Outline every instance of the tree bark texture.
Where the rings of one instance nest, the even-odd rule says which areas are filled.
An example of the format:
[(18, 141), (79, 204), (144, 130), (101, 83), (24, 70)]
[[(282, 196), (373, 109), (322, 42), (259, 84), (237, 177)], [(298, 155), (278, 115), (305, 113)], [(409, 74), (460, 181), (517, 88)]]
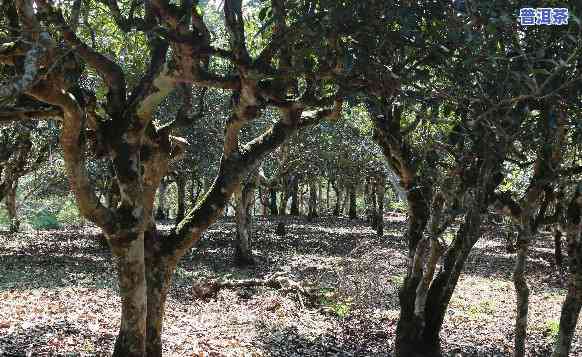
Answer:
[(255, 261), (252, 251), (252, 220), (251, 205), (254, 200), (254, 196), (257, 184), (257, 179), (256, 174), (252, 174), (242, 182), (239, 189), (234, 192), (235, 206), (236, 235), (235, 246), (235, 260), (238, 265), (245, 266), (254, 265)]
[(314, 179), (310, 179), (308, 184), (309, 188), (309, 193), (308, 216), (308, 220), (312, 220), (318, 216), (317, 206), (318, 196), (317, 183)]
[(578, 185), (577, 189), (567, 208), (565, 229), (567, 241), (568, 263), (569, 272), (568, 277), (568, 290), (565, 301), (562, 306), (559, 327), (559, 335), (553, 352), (552, 357), (568, 357), (582, 305), (582, 186)]

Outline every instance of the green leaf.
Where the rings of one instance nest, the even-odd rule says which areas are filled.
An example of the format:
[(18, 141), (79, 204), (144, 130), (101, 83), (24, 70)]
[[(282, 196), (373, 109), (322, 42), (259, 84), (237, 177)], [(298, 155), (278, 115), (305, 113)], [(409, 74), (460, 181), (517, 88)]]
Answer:
[(537, 69), (534, 69), (532, 70), (532, 74), (545, 75), (551, 75), (551, 74), (548, 70), (541, 68)]
[(267, 17), (271, 11), (271, 8), (268, 6), (264, 6), (260, 11), (258, 16), (260, 21), (264, 21)]

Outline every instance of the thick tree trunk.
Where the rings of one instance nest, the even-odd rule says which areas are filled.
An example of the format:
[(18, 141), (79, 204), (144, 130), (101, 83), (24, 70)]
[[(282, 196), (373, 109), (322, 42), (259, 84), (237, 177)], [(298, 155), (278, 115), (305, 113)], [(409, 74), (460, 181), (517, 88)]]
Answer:
[(431, 284), (427, 297), (427, 305), (425, 313), (426, 322), (426, 326), (424, 330), (424, 339), (428, 345), (440, 347), (440, 340), (439, 336), (449, 303), (457, 283), (465, 264), (471, 250), (481, 235), (481, 225), (482, 221), (481, 214), (483, 207), (479, 204), (480, 200), (471, 206), (465, 216), (464, 222), (459, 229), (451, 245), (446, 252), (442, 259), (442, 265), (439, 272)]
[(185, 199), (186, 191), (185, 182), (182, 176), (179, 173), (175, 175), (175, 180), (177, 188), (177, 205), (176, 222), (180, 222), (184, 218), (186, 207), (186, 197)]
[(567, 218), (566, 231), (569, 273), (568, 278), (568, 292), (561, 311), (559, 335), (552, 357), (567, 357), (570, 351), (572, 342), (582, 305), (582, 203), (582, 194), (580, 186), (572, 199), (567, 211)]
[[(582, 305), (582, 299), (576, 296), (576, 291), (572, 291), (572, 288), (569, 288), (566, 298), (562, 306), (559, 326), (559, 333), (554, 350), (551, 357), (568, 357), (570, 352), (571, 346)], [(582, 282), (582, 276), (577, 278)], [(580, 289), (578, 286), (577, 288), (574, 289)]]
[(318, 198), (317, 195), (318, 191), (317, 190), (317, 186), (315, 180), (314, 181), (313, 179), (309, 181), (309, 195), (308, 216), (308, 220), (312, 220), (318, 216), (317, 209), (317, 202)]
[(17, 182), (12, 183), (8, 189), (6, 194), (5, 201), (5, 205), (8, 213), (8, 217), (10, 222), (10, 232), (15, 233), (19, 231), (20, 223), (17, 213), (16, 196), (17, 186)]
[(529, 289), (525, 275), (527, 258), (531, 235), (527, 228), (522, 227), (517, 240), (517, 256), (513, 274), (513, 280), (516, 294), (517, 304), (517, 313), (515, 325), (514, 352), (514, 357), (525, 357), (525, 348), (527, 333), (527, 326), (529, 299)]
[(145, 356), (146, 336), (147, 302), (146, 293), (147, 286), (146, 282), (144, 258), (144, 231), (140, 233), (132, 233), (122, 236), (114, 236), (109, 238), (112, 245), (112, 250), (117, 259), (119, 286), (122, 306), (120, 331), (117, 337), (113, 353), (113, 357), (141, 357)]
[(146, 357), (162, 357), (162, 344), (163, 322), (166, 300), (172, 277), (175, 270), (176, 262), (164, 256), (161, 252), (160, 246), (161, 240), (155, 227), (151, 227), (145, 234), (145, 243), (146, 251), (145, 256), (147, 291), (146, 346)]
[(254, 265), (255, 263), (254, 257), (252, 251), (252, 216), (250, 209), (254, 197), (255, 183), (249, 180), (244, 186), (235, 191), (235, 213), (236, 229), (235, 252), (235, 261), (240, 266), (245, 266)]
[(356, 186), (352, 184), (349, 189), (349, 215), (350, 219), (357, 219), (357, 209), (356, 200)]
[(270, 198), (270, 214), (274, 216), (278, 215), (277, 200), (277, 192), (274, 188), (270, 188), (269, 190)]
[(412, 356), (412, 357), (425, 355), (431, 356), (428, 345), (425, 347), (422, 339), (423, 319), (415, 314), (416, 289), (422, 277), (413, 270), (413, 263), (416, 253), (416, 251), (421, 240), (429, 218), (429, 213), (427, 200), (428, 196), (423, 195), (419, 190), (411, 190), (407, 198), (409, 207), (409, 218), (406, 236), (409, 246), (408, 260), (409, 260), (407, 275), (399, 291), (400, 310), (400, 314), (396, 332), (395, 349), (395, 355), (399, 357)]
[[(482, 209), (480, 202), (485, 201), (482, 197), (475, 201), (469, 206), (463, 223), (458, 230), (454, 240), (442, 258), (442, 265), (437, 276), (433, 279), (438, 260), (441, 256), (440, 244), (435, 239), (436, 230), (431, 227), (431, 237), (423, 238), (423, 232), (428, 220), (428, 210), (426, 200), (430, 196), (430, 192), (418, 189), (409, 191), (408, 197), (410, 214), (408, 231), (409, 253), (408, 273), (399, 294), (401, 311), (396, 334), (395, 353), (396, 357), (413, 356), (441, 356), (441, 347), (439, 335), (449, 303), (467, 258), (472, 248), (480, 236), (481, 217), (480, 213)], [(433, 219), (437, 222), (441, 220), (433, 213)]]

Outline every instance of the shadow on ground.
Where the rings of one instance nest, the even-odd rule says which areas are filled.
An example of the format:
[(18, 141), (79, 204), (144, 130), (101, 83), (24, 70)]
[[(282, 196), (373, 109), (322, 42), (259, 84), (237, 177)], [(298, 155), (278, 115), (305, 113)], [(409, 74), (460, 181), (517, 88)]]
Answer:
[[(386, 221), (385, 235), (379, 238), (364, 221), (333, 217), (321, 217), (311, 222), (293, 217), (257, 217), (254, 226), (254, 244), (258, 264), (244, 270), (234, 265), (232, 244), (235, 228), (232, 219), (225, 219), (209, 228), (199, 245), (183, 258), (178, 267), (169, 296), (165, 338), (166, 356), (182, 356), (196, 354), (203, 340), (217, 352), (211, 356), (242, 355), (223, 343), (225, 336), (235, 336), (245, 344), (236, 351), (252, 352), (260, 356), (390, 356), (398, 317), (398, 288), (405, 276), (407, 247), (403, 237), (406, 223), (401, 220)], [(55, 301), (64, 306), (75, 300), (75, 313), (96, 315), (68, 321), (66, 308), (58, 313), (40, 312), (37, 317), (13, 318), (11, 330), (0, 329), (0, 356), (25, 356), (27, 351), (59, 357), (62, 350), (81, 353), (87, 349), (97, 356), (108, 355), (116, 333), (119, 311), (114, 265), (110, 253), (96, 242), (97, 230), (68, 230), (47, 232), (31, 232), (13, 235), (0, 232), (0, 293), (9, 296), (15, 291), (20, 299), (40, 288), (49, 290), (54, 294), (38, 301)], [(511, 278), (515, 255), (505, 252), (505, 243), (495, 226), (489, 226), (471, 254), (452, 301), (443, 332), (443, 347), (449, 356), (505, 356), (510, 354), (514, 311)], [(547, 321), (558, 318), (563, 291), (556, 285), (553, 273), (552, 241), (543, 236), (532, 245), (528, 268), (528, 277), (532, 291), (532, 334), (528, 344), (531, 356), (546, 355), (552, 345), (545, 328)], [(333, 300), (320, 302), (321, 306), (304, 306), (297, 296), (266, 288), (226, 291), (207, 301), (196, 300), (191, 293), (192, 282), (219, 277), (245, 278), (263, 277), (276, 272), (284, 272), (294, 280), (334, 292)], [(279, 222), (286, 222), (287, 232), (283, 237), (274, 233)], [(79, 288), (76, 296), (60, 292), (72, 288)], [(100, 290), (107, 298), (88, 296)], [(50, 345), (58, 342), (69, 341), (70, 345)], [(0, 308), (0, 323), (5, 312)], [(579, 345), (573, 353), (582, 353)], [(90, 329), (89, 322), (97, 324)]]

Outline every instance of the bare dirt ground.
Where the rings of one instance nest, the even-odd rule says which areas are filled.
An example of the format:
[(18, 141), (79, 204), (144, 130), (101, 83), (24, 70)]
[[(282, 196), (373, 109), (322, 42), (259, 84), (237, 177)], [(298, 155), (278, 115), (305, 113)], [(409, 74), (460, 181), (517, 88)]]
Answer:
[[(227, 220), (213, 225), (200, 245), (181, 261), (167, 305), (164, 335), (165, 356), (390, 356), (398, 317), (397, 289), (404, 276), (406, 246), (402, 239), (404, 223), (400, 216), (389, 215), (385, 235), (379, 239), (363, 222), (324, 217), (313, 222), (288, 218), (258, 219), (255, 228), (255, 247), (259, 263), (255, 268), (242, 270), (233, 266), (231, 242), (235, 224)], [(0, 233), (0, 356), (108, 356), (112, 350), (120, 315), (114, 265), (110, 253), (96, 243), (97, 229), (81, 229), (14, 234)], [(512, 353), (514, 315), (514, 293), (511, 277), (514, 255), (508, 254), (498, 226), (489, 225), (470, 257), (452, 300), (442, 333), (444, 351), (450, 356), (508, 356)], [(532, 248), (528, 269), (528, 277), (531, 289), (528, 347), (528, 356), (549, 356), (557, 330), (561, 304), (566, 292), (558, 283), (554, 273), (551, 238), (546, 234), (540, 236)], [(306, 303), (297, 294), (287, 294), (268, 288), (248, 288), (237, 290), (223, 290), (214, 298), (203, 302), (193, 297), (191, 285), (204, 279), (221, 277), (238, 278), (263, 277), (276, 272), (285, 272), (294, 280), (317, 287), (330, 295), (315, 306)], [(571, 355), (582, 356), (582, 324), (580, 324)], [(275, 226), (281, 219), (288, 223), (286, 237), (275, 235)]]

